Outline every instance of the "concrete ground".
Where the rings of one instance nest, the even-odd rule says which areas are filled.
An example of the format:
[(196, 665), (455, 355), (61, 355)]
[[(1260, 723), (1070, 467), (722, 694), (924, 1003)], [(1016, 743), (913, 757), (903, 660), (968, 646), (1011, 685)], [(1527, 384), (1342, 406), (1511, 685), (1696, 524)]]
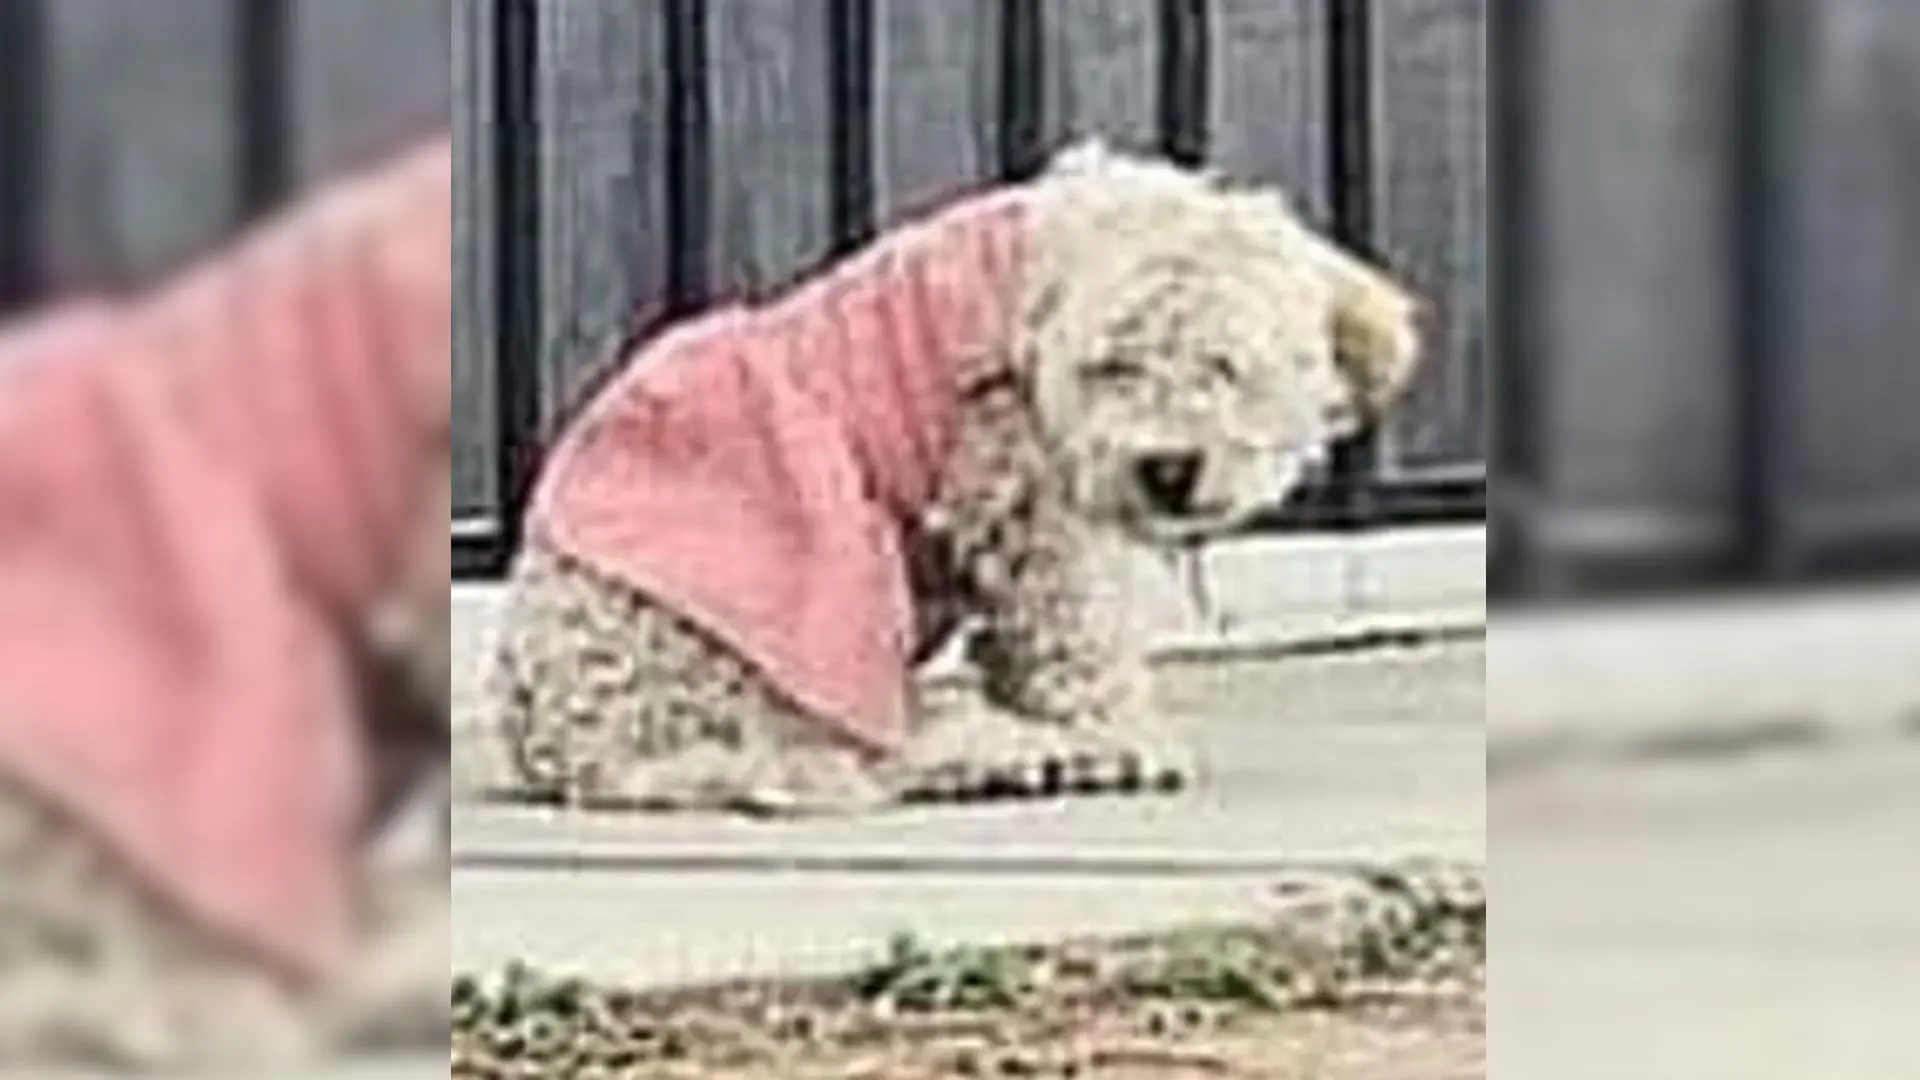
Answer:
[[(721, 821), (586, 819), (497, 807), (463, 806), (455, 813), (455, 964), (484, 968), (517, 957), (648, 980), (673, 981), (758, 970), (830, 967), (859, 960), (896, 930), (909, 927), (932, 936), (1003, 938), (1144, 926), (1242, 908), (1279, 866), (1417, 850), (1484, 858), (1484, 648), (1473, 640), (1408, 651), (1290, 660), (1287, 648), (1413, 624), (1471, 628), (1484, 624), (1483, 531), (1443, 529), (1362, 539), (1260, 539), (1218, 546), (1206, 558), (1221, 610), (1214, 626), (1198, 618), (1163, 567), (1141, 560), (1124, 567), (1132, 619), (1166, 649), (1166, 705), (1201, 721), (1203, 756), (1212, 773), (1197, 792), (1181, 798), (898, 813), (856, 821), (777, 825)], [(479, 676), (500, 599), (497, 588), (455, 590), (456, 772), (465, 788), (498, 770), (474, 724)]]
[(1208, 781), (1190, 796), (903, 812), (852, 821), (770, 824), (711, 819), (580, 817), (497, 807), (461, 807), (455, 813), (455, 962), (462, 967), (489, 967), (520, 956), (583, 971), (663, 983), (772, 969), (792, 971), (857, 963), (902, 928), (936, 937), (1004, 939), (1145, 926), (1250, 909), (1263, 885), (1280, 868), (1415, 850), (1484, 858), (1483, 650), (1475, 643), (1457, 643), (1367, 656), (1173, 665), (1168, 671), (1169, 703), (1204, 720)]
[[(1373, 626), (1470, 625), (1485, 618), (1469, 587), (1473, 539), (1455, 536), (1434, 547), (1389, 539), (1364, 557), (1330, 547), (1224, 553), (1215, 565), (1242, 618), (1237, 631), (1211, 641), (1189, 621), (1165, 627), (1172, 702), (1206, 717), (1212, 783), (1185, 800), (906, 814), (862, 822), (773, 828), (735, 823), (574, 820), (500, 809), (462, 808), (456, 822), (456, 962), (484, 966), (515, 955), (671, 982), (757, 969), (837, 967), (900, 927), (953, 937), (1013, 937), (1145, 924), (1236, 909), (1275, 865), (1421, 848), (1482, 857), (1498, 845), (1490, 1011), (1495, 1073), (1517, 1077), (1769, 1080), (1912, 1076), (1920, 1041), (1907, 1016), (1920, 994), (1920, 862), (1920, 677), (1913, 664), (1920, 596), (1912, 592), (1497, 619), (1484, 641), (1316, 658), (1263, 653), (1248, 642), (1303, 643)], [(489, 598), (468, 595), (464, 651), (477, 658)]]
[(1543, 776), (1497, 785), (1490, 794), (1488, 832), (1500, 855), (1492, 867), (1498, 906), (1492, 939), (1489, 1017), (1495, 1075), (1563, 1080), (1782, 1080), (1913, 1077), (1920, 1053), (1912, 1006), (1920, 999), (1920, 812), (1920, 744), (1793, 752), (1735, 762), (1646, 765), (1633, 770)]
[[(1236, 910), (1278, 865), (1418, 849), (1481, 857), (1498, 845), (1490, 1011), (1495, 1074), (1514, 1077), (1770, 1080), (1913, 1076), (1920, 1038), (1907, 1017), (1920, 994), (1920, 861), (1920, 676), (1912, 662), (1920, 594), (1498, 619), (1485, 640), (1323, 657), (1263, 653), (1242, 639), (1208, 643), (1186, 625), (1166, 669), (1172, 703), (1205, 717), (1210, 784), (1185, 799), (900, 814), (858, 822), (779, 827), (715, 821), (633, 822), (465, 806), (456, 814), (455, 964), (482, 967), (513, 957), (672, 982), (743, 971), (837, 967), (908, 926), (936, 936), (1003, 938), (1148, 924)], [(1461, 548), (1438, 576), (1402, 548), (1393, 590), (1379, 559), (1357, 569), (1324, 551), (1322, 571), (1345, 575), (1319, 610), (1266, 636), (1298, 643), (1385, 616), (1387, 625), (1471, 623)], [(1242, 606), (1285, 616), (1286, 574), (1264, 554), (1226, 567)], [(469, 594), (461, 650), (477, 659), (490, 600)]]
[(1489, 1018), (1495, 1075), (1573, 1080), (1781, 1080), (1916, 1076), (1920, 1039), (1911, 1018), (1920, 990), (1920, 743), (1919, 592), (1884, 587), (1871, 593), (1665, 604), (1644, 608), (1496, 620), (1489, 637), (1489, 835), (1497, 909), (1492, 943)]

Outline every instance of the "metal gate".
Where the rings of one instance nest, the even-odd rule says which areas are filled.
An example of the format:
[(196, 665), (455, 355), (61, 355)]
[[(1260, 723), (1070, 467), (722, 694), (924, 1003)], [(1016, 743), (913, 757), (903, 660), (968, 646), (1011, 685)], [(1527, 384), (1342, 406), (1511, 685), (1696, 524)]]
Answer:
[(1354, 248), (1379, 253), (1438, 305), (1434, 358), (1402, 419), (1377, 437), (1342, 449), (1330, 484), (1268, 514), (1258, 528), (1354, 528), (1401, 521), (1478, 520), (1484, 511), (1485, 0), (998, 0), (964, 5), (895, 0), (485, 0), (455, 9), (456, 134), (464, 183), (456, 205), (456, 254), (463, 299), (456, 373), (459, 461), (455, 560), (465, 573), (497, 572), (517, 532), (518, 510), (548, 425), (634, 333), (724, 297), (774, 287), (863, 241), (902, 210), (948, 189), (1028, 174), (1069, 137), (1089, 134), (1286, 185), (1321, 225)]

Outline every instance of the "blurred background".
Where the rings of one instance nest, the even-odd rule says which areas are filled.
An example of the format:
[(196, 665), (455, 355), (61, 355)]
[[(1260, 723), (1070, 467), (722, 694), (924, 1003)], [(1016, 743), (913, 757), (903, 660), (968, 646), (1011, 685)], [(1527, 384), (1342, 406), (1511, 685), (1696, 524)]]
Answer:
[(1632, 586), (1673, 589), (1707, 581), (1780, 580), (1920, 568), (1920, 429), (1911, 411), (1920, 390), (1915, 282), (1920, 280), (1920, 65), (1920, 8), (1903, 0), (1631, 0), (1605, 4), (1495, 2), (1500, 195), (1496, 204), (1500, 377), (1494, 391), (1497, 456), (1491, 587), (1502, 597), (1583, 594)]
[(1920, 568), (1920, 363), (1920, 6), (1904, 0), (1618, 0), (1608, 3), (1493, 2), (1494, 71), (1493, 493), (1487, 585), (1494, 605), (1487, 638), (1488, 839), (1498, 905), (1489, 1010), (1495, 1076), (1734, 1078), (1910, 1077), (1920, 1053), (1906, 1004), (1920, 996), (1920, 917), (1913, 905), (1920, 816), (1920, 597), (1906, 579)]
[[(448, 128), (451, 0), (0, 0), (0, 318), (80, 291), (137, 289), (224, 241), (259, 215), (350, 168), (378, 160)], [(439, 1058), (341, 1064), (308, 1075), (364, 1079), (443, 1075)], [(413, 858), (433, 836), (419, 827), (394, 838), (397, 857)], [(1, 960), (18, 986), (18, 951)], [(11, 1014), (36, 1005), (14, 997), (4, 1006)]]
[(75, 289), (135, 286), (204, 250), (299, 189), (447, 127), (450, 105), (448, 67), (453, 0), (175, 0), (137, 4), (126, 0), (8, 0), (0, 5), (0, 310)]

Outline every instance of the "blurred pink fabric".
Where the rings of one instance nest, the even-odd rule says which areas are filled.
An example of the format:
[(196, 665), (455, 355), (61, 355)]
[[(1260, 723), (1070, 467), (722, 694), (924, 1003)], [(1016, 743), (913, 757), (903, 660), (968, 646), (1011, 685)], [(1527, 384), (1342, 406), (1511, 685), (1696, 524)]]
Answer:
[(122, 301), (81, 301), (32, 318), (0, 334), (0, 768), (91, 824), (168, 898), (221, 934), (311, 972), (337, 961), (348, 931), (350, 867), (366, 796), (342, 630), (361, 617), (395, 572), (425, 477), (427, 433), (443, 429), (451, 366), (451, 157), (443, 142), (328, 189), (152, 294)]
[(905, 733), (905, 698), (914, 624), (902, 538), (931, 499), (955, 438), (960, 384), (971, 366), (986, 370), (1003, 360), (1016, 297), (1024, 214), (1017, 194), (1009, 190), (967, 198), (922, 221), (897, 229), (849, 260), (764, 306), (722, 308), (674, 329), (633, 357), (563, 435), (537, 488), (528, 523), (531, 536), (676, 610), (748, 657), (795, 701), (831, 724), (853, 745), (877, 756), (896, 751)]

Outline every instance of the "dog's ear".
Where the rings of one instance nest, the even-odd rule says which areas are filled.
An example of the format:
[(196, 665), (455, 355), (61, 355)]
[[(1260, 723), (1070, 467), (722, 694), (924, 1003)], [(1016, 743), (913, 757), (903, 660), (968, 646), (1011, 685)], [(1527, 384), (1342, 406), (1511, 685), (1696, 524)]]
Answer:
[(1332, 330), (1339, 369), (1353, 390), (1358, 424), (1373, 424), (1399, 397), (1416, 371), (1421, 354), (1420, 325), (1424, 320), (1424, 303), (1384, 273), (1342, 251), (1328, 250), (1332, 293)]

